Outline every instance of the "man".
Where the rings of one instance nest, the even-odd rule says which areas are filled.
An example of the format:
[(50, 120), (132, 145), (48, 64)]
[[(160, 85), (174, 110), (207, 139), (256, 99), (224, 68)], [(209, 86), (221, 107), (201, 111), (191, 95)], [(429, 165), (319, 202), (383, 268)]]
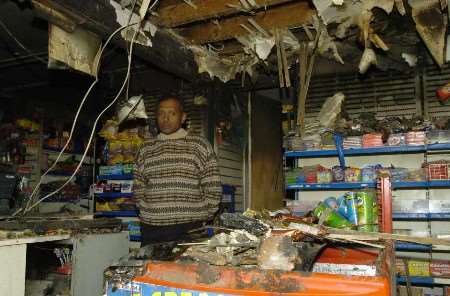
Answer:
[(182, 126), (187, 116), (179, 99), (174, 97), (168, 97), (159, 101), (156, 114), (159, 133), (156, 138), (145, 141), (138, 155), (134, 174), (135, 184), (135, 193), (140, 211), (142, 239), (142, 245), (167, 241), (182, 240), (190, 230), (202, 227), (205, 222), (212, 219), (218, 208), (221, 196), (221, 185), (217, 162), (213, 149), (206, 139), (198, 136), (190, 135)]

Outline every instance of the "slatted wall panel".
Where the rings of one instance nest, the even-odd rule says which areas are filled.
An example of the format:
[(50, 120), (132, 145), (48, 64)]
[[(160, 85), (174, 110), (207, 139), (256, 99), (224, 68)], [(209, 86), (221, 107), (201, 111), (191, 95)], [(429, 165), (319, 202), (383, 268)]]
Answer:
[(442, 104), (437, 100), (436, 94), (436, 90), (450, 81), (450, 66), (447, 64), (441, 69), (435, 65), (431, 65), (426, 68), (423, 75), (424, 101), (424, 112), (425, 116), (434, 117), (446, 116), (450, 116), (450, 103)]
[(235, 205), (236, 211), (243, 211), (243, 203), (244, 199), (243, 188), (243, 155), (242, 150), (239, 146), (234, 144), (225, 143), (218, 146), (218, 156), (219, 168), (221, 176), (222, 183), (231, 185), (236, 188), (235, 195)]
[[(201, 107), (194, 105), (194, 93), (190, 91), (186, 91), (178, 93), (179, 97), (183, 100), (185, 111), (189, 114), (186, 122), (187, 126), (187, 130), (192, 134), (206, 136), (207, 132), (207, 107), (203, 106)], [(155, 120), (155, 115), (156, 105), (158, 101), (161, 97), (161, 93), (150, 93), (145, 96), (144, 100), (147, 112), (151, 120)]]
[(361, 112), (376, 112), (377, 117), (406, 116), (414, 116), (417, 112), (415, 78), (414, 74), (383, 73), (368, 77), (363, 80), (356, 75), (338, 75), (317, 77), (313, 77), (312, 79), (306, 104), (307, 120), (312, 120), (318, 115), (321, 107), (327, 98), (338, 92), (344, 92), (345, 98), (343, 109), (347, 111), (351, 117), (358, 117)]

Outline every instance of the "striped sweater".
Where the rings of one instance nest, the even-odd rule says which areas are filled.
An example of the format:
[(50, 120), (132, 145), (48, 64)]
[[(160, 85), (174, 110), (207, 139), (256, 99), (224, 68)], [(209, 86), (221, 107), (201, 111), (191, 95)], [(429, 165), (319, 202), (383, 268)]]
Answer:
[(194, 222), (195, 221), (204, 221), (211, 217), (217, 211), (221, 196), (221, 185), (217, 162), (213, 149), (206, 139), (188, 134), (182, 129), (169, 136), (160, 135), (155, 139), (146, 140), (138, 155), (134, 173), (135, 185), (134, 189), (140, 211), (141, 221), (150, 225), (160, 226)]

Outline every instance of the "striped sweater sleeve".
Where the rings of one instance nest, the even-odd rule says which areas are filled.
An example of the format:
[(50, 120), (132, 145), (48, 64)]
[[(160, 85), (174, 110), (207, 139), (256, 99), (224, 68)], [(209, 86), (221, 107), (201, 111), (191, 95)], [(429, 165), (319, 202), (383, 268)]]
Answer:
[(201, 190), (206, 201), (208, 206), (208, 212), (211, 217), (218, 209), (222, 194), (222, 190), (219, 170), (217, 160), (214, 152), (210, 144), (205, 140), (206, 156), (202, 158), (202, 162), (205, 162), (201, 165), (200, 174), (200, 182)]
[(144, 167), (145, 162), (144, 159), (144, 150), (146, 149), (141, 148), (137, 156), (133, 172), (134, 175), (133, 188), (134, 195), (138, 203), (145, 198), (146, 183), (147, 183), (145, 176)]

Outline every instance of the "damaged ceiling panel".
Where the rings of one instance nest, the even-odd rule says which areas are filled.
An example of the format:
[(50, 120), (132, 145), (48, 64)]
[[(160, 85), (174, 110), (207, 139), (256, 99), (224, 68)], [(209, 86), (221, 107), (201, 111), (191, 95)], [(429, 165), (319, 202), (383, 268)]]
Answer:
[[(402, 0), (368, 0), (364, 1), (342, 0), (313, 0), (313, 7), (307, 5), (307, 1), (294, 1), (263, 12), (255, 10), (253, 15), (239, 15), (214, 19), (210, 24), (198, 23), (191, 25), (185, 25), (180, 29), (175, 28), (181, 37), (187, 38), (187, 43), (201, 44), (210, 43), (220, 47), (220, 42), (231, 38), (230, 31), (237, 32), (234, 36), (241, 46), (241, 51), (236, 50), (235, 54), (252, 56), (251, 66), (253, 70), (255, 58), (273, 68), (278, 64), (278, 72), (285, 72), (279, 78), (286, 77), (285, 73), (297, 59), (292, 59), (293, 54), (297, 55), (298, 44), (302, 42), (309, 42), (309, 47), (314, 47), (312, 36), (320, 31), (317, 47), (317, 51), (320, 56), (337, 61), (342, 64), (348, 62), (356, 66), (360, 73), (366, 73), (372, 66), (383, 70), (394, 69), (403, 71), (417, 64), (417, 51), (418, 39), (409, 37), (410, 33), (415, 30), (410, 19), (416, 21), (417, 30), (426, 43), (428, 41), (433, 43), (430, 49), (437, 63), (442, 64), (443, 58), (445, 30), (444, 17), (441, 10), (440, 0), (427, 1), (409, 0), (413, 10), (411, 15), (407, 15), (409, 7), (407, 2)], [(278, 43), (272, 30), (280, 25), (284, 27), (284, 32), (289, 32), (297, 46), (279, 50), (279, 46), (284, 47), (285, 42)], [(437, 17), (429, 17), (428, 26), (418, 25), (417, 3), (430, 8)], [(305, 16), (301, 26), (295, 20), (288, 20), (295, 11)], [(355, 48), (352, 54), (338, 52), (348, 48)], [(359, 51), (359, 56), (346, 61), (343, 56), (352, 56)], [(220, 49), (214, 52), (219, 59), (222, 55)], [(229, 52), (224, 44), (222, 48), (224, 52)], [(408, 36), (399, 40), (404, 34)], [(402, 30), (398, 29), (400, 22)], [(396, 16), (391, 17), (394, 11)], [(283, 22), (277, 20), (283, 18)], [(234, 44), (235, 49), (239, 47)], [(211, 71), (210, 75), (215, 76)]]
[(444, 55), (445, 51), (445, 42), (447, 23), (447, 19), (441, 11), (441, 4), (439, 0), (429, 0), (425, 1), (421, 0), (409, 0), (409, 3), (412, 9), (412, 17), (416, 25), (417, 31), (426, 45), (435, 61), (440, 66), (444, 65), (445, 59)]
[(101, 42), (100, 38), (95, 34), (77, 27), (73, 32), (67, 32), (55, 25), (49, 25), (49, 41), (48, 45), (49, 57), (49, 67), (53, 64), (50, 60), (55, 60), (68, 66), (74, 69), (88, 74), (92, 76), (97, 76), (97, 63)]
[[(247, 75), (254, 77), (259, 71), (283, 79), (283, 86), (290, 86), (290, 72), (301, 59), (300, 48), (306, 45), (310, 53), (348, 65), (365, 74), (370, 68), (406, 70), (417, 65), (421, 37), (439, 66), (444, 62), (445, 37), (447, 21), (442, 9), (448, 9), (444, 0), (290, 0), (168, 0), (152, 3), (152, 10), (137, 37), (137, 43), (146, 47), (157, 47), (159, 60), (163, 60), (162, 56), (168, 56), (166, 63), (171, 61), (170, 52), (174, 49), (178, 55), (184, 52), (197, 65), (196, 72), (205, 73), (224, 82), (234, 79), (241, 73), (241, 79)], [(135, 2), (127, 0), (92, 0), (95, 4), (89, 6), (101, 5), (111, 7), (115, 16), (113, 21), (121, 26), (138, 21), (142, 3), (149, 2), (138, 0), (134, 8), (134, 13), (130, 14)], [(170, 36), (172, 47), (167, 47), (154, 41), (159, 37)], [(122, 37), (129, 41), (137, 28), (133, 27), (122, 32)], [(67, 7), (74, 6), (75, 0), (56, 0)], [(93, 8), (94, 13), (101, 14), (100, 10)]]
[[(131, 41), (136, 30), (140, 19), (139, 15), (137, 13), (133, 13), (128, 9), (125, 8), (120, 4), (114, 1), (110, 0), (110, 4), (114, 7), (116, 14), (116, 21), (122, 26), (135, 23), (137, 24), (128, 28), (130, 29), (124, 29), (121, 33), (122, 37), (127, 41)], [(136, 41), (135, 42), (142, 45), (152, 47), (152, 42), (149, 36), (145, 32), (149, 33), (152, 38), (156, 34), (157, 27), (148, 21), (143, 24), (143, 29), (140, 29), (139, 33), (136, 37)]]
[(253, 77), (254, 73), (254, 67), (259, 61), (257, 57), (253, 55), (237, 55), (227, 58), (218, 57), (219, 55), (203, 47), (197, 46), (190, 46), (189, 48), (194, 52), (195, 58), (199, 68), (199, 73), (207, 72), (211, 78), (218, 77), (223, 83), (234, 79), (238, 73), (246, 73)]
[(394, 0), (372, 0), (356, 1), (348, 0), (342, 1), (340, 5), (336, 5), (334, 0), (312, 0), (317, 10), (318, 14), (322, 19), (326, 25), (334, 23), (338, 23), (339, 24), (348, 22), (349, 20), (354, 23), (356, 22), (356, 18), (360, 16), (363, 12), (367, 11), (371, 11), (375, 7), (382, 9), (388, 14), (392, 12), (394, 5)]

